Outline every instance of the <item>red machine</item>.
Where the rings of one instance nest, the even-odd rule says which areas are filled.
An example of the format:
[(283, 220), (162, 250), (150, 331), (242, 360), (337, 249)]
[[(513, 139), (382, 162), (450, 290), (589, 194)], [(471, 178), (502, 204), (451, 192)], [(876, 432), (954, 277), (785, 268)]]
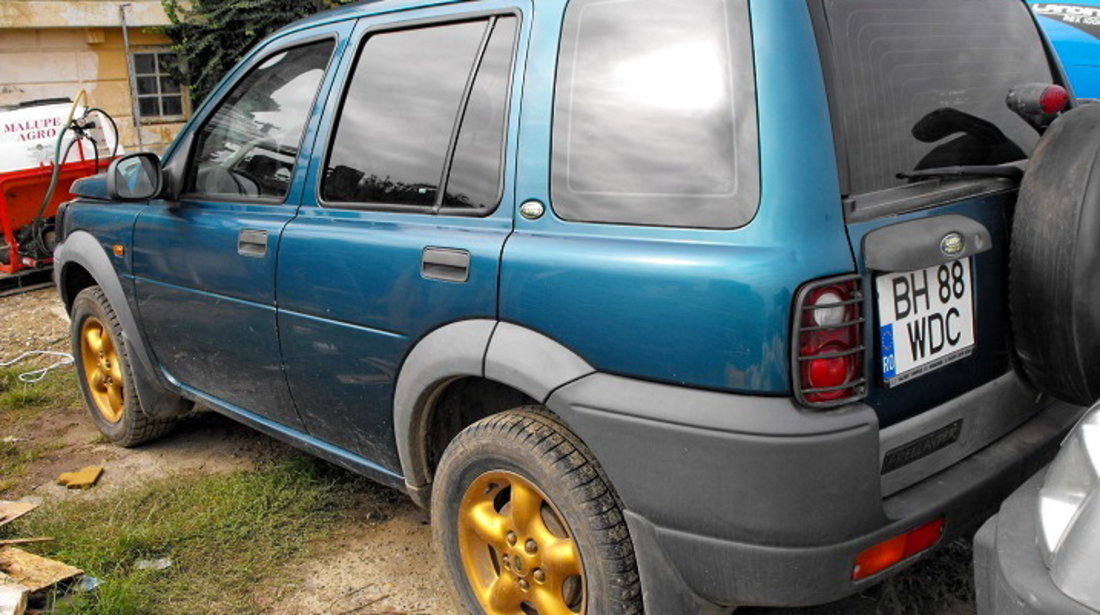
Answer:
[[(69, 190), (75, 180), (105, 170), (109, 160), (118, 154), (118, 133), (113, 121), (103, 110), (86, 108), (78, 105), (85, 96), (82, 91), (75, 102), (64, 99), (37, 101), (0, 109), (0, 287), (4, 278), (46, 268), (52, 265), (53, 221), (59, 205), (70, 198)], [(101, 151), (110, 153), (101, 157)]]
[[(52, 265), (52, 257), (38, 254), (28, 246), (23, 245), (27, 239), (34, 240), (28, 234), (19, 232), (31, 228), (51, 181), (52, 167), (16, 171), (0, 174), (0, 229), (2, 233), (0, 240), (0, 274), (14, 274), (25, 268), (37, 268)], [(70, 198), (69, 189), (76, 179), (93, 175), (99, 166), (94, 160), (67, 163), (63, 165), (56, 189), (43, 214), (47, 221), (55, 216), (60, 203)]]

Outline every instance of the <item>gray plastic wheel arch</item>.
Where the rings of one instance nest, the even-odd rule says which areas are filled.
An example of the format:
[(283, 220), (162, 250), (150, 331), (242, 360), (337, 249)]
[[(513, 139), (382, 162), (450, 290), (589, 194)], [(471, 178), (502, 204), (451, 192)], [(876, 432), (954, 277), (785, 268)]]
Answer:
[(55, 253), (56, 284), (63, 299), (68, 305), (75, 297), (65, 296), (65, 281), (68, 268), (77, 264), (88, 272), (106, 295), (122, 326), (124, 342), (131, 360), (136, 362), (134, 386), (144, 412), (154, 418), (170, 418), (186, 411), (191, 405), (180, 403), (179, 394), (173, 385), (164, 378), (143, 339), (138, 325), (114, 267), (104, 248), (94, 236), (85, 231), (75, 231), (67, 236)]
[(543, 404), (558, 387), (595, 372), (594, 368), (570, 350), (544, 335), (514, 324), (485, 319), (452, 322), (422, 338), (407, 356), (397, 380), (393, 409), (396, 442), (407, 489), (414, 499), (422, 504), (426, 502), (431, 476), (425, 448), (425, 440), (433, 398), (450, 382), (462, 377), (482, 377), (512, 387)]

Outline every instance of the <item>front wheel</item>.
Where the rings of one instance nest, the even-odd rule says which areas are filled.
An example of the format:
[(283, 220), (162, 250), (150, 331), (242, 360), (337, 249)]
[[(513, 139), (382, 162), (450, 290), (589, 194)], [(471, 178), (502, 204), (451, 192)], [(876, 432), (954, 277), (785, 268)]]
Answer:
[(122, 333), (122, 327), (110, 302), (99, 286), (92, 286), (80, 292), (74, 300), (71, 313), (71, 332), (72, 348), (81, 389), (90, 415), (97, 428), (111, 441), (120, 446), (131, 447), (159, 437), (170, 430), (176, 424), (172, 419), (156, 420), (145, 414), (134, 388), (134, 367), (130, 360)]
[(634, 615), (642, 612), (641, 594), (633, 547), (617, 496), (591, 452), (573, 433), (539, 407), (524, 407), (484, 419), (463, 430), (446, 449), (436, 473), (432, 497), (432, 517), (437, 547), (462, 602), (470, 612), (480, 615)]

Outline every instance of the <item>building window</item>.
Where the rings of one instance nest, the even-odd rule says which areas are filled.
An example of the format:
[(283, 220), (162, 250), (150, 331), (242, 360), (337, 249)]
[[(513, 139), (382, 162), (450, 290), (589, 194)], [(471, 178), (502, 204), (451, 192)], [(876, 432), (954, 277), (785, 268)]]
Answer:
[(140, 118), (144, 121), (177, 121), (185, 119), (183, 88), (168, 72), (168, 67), (177, 61), (175, 53), (160, 51), (134, 53), (133, 58)]

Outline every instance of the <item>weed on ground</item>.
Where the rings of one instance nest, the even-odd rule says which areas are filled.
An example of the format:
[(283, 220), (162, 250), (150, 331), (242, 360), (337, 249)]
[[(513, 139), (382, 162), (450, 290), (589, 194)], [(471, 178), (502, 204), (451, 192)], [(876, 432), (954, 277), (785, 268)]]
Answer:
[(0, 368), (0, 427), (6, 427), (25, 420), (37, 410), (52, 408), (74, 407), (81, 403), (75, 372), (72, 367), (63, 367), (50, 372), (45, 378), (36, 382), (23, 382), (18, 375), (35, 368), (33, 364), (28, 365)]
[(75, 373), (72, 368), (64, 368), (53, 371), (41, 381), (29, 383), (20, 380), (18, 375), (34, 367), (17, 366), (0, 369), (0, 495), (15, 486), (31, 465), (41, 457), (50, 447), (31, 438), (21, 430), (22, 426), (44, 410), (50, 409), (75, 407), (82, 403), (76, 381)]
[[(94, 592), (72, 596), (57, 604), (53, 612), (62, 615), (141, 615), (161, 613), (251, 613), (259, 610), (254, 601), (258, 584), (276, 582), (289, 571), (287, 564), (305, 555), (312, 541), (320, 538), (337, 523), (363, 511), (364, 497), (381, 490), (321, 462), (305, 457), (267, 464), (256, 471), (226, 475), (161, 479), (141, 487), (91, 501), (72, 500), (51, 503), (3, 529), (1, 536), (54, 536), (55, 542), (29, 546), (28, 550), (80, 567), (103, 584)], [(138, 569), (139, 560), (170, 558), (171, 566), (162, 570)]]

